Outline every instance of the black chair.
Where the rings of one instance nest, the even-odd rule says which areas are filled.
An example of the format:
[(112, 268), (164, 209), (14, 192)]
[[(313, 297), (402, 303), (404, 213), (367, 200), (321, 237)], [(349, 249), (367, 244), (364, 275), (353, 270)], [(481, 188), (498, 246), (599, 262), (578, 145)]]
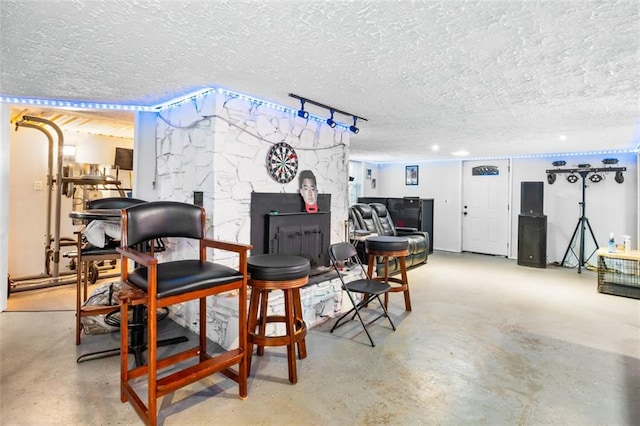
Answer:
[(407, 267), (419, 265), (427, 262), (429, 250), (429, 236), (427, 232), (420, 231), (416, 228), (408, 227), (399, 227), (395, 225), (390, 212), (384, 204), (378, 203), (371, 203), (370, 206), (375, 212), (374, 219), (380, 232), (379, 236), (392, 236), (407, 237), (409, 243), (407, 261)]
[[(83, 317), (103, 315), (120, 310), (118, 305), (82, 305), (88, 299), (88, 282), (94, 283), (97, 281), (99, 273), (98, 263), (108, 261), (114, 262), (120, 258), (120, 254), (116, 250), (121, 241), (108, 240), (104, 247), (96, 247), (87, 244), (82, 232), (77, 232), (76, 261), (76, 345), (80, 344), (83, 327), (82, 322)], [(113, 209), (118, 210), (146, 202), (140, 199), (121, 197), (110, 197), (91, 200), (86, 203), (86, 210), (103, 209)], [(96, 358), (97, 353), (83, 355), (78, 358), (78, 363), (90, 357)], [(105, 351), (107, 357), (109, 351)]]
[[(121, 273), (123, 289), (119, 295), (122, 321), (121, 334), (121, 402), (129, 401), (146, 424), (157, 425), (158, 407), (157, 399), (214, 373), (221, 373), (239, 384), (240, 398), (247, 397), (247, 258), (251, 245), (213, 240), (206, 237), (206, 217), (204, 209), (191, 204), (166, 201), (157, 201), (134, 206), (122, 211), (122, 243), (118, 250), (122, 255)], [(199, 308), (199, 345), (159, 359), (157, 349), (157, 309), (192, 300), (197, 300)], [(238, 302), (239, 346), (217, 354), (209, 354), (207, 350), (207, 297), (232, 291)], [(147, 363), (141, 366), (129, 367), (128, 336), (129, 306), (146, 308), (147, 348)], [(167, 261), (154, 257), (153, 242), (149, 255), (135, 248), (159, 238), (168, 238), (167, 247), (185, 241), (179, 260)], [(237, 269), (207, 260), (207, 250), (233, 255), (227, 261), (237, 260)], [(187, 245), (195, 241), (194, 253), (190, 256)], [(136, 378), (146, 377), (146, 386), (141, 386)], [(130, 263), (135, 263), (135, 268), (130, 271)]]
[[(329, 247), (329, 254), (332, 264), (336, 271), (342, 283), (342, 287), (348, 296), (353, 306), (349, 311), (340, 316), (329, 332), (332, 332), (340, 326), (347, 322), (342, 322), (347, 316), (352, 315), (352, 320), (357, 316), (364, 330), (370, 341), (372, 347), (376, 346), (367, 328), (367, 326), (382, 317), (387, 317), (393, 330), (396, 329), (380, 297), (391, 290), (391, 286), (387, 283), (371, 279), (367, 273), (362, 263), (354, 246), (350, 243), (343, 242), (334, 244)], [(361, 315), (361, 309), (367, 306), (374, 299), (378, 301), (383, 312), (377, 316), (366, 324)], [(360, 278), (353, 281), (346, 282), (340, 268), (347, 266), (358, 269), (360, 274)], [(361, 300), (357, 302), (354, 294), (361, 294)]]
[[(409, 254), (405, 257), (406, 266), (410, 269), (424, 264), (428, 261), (429, 245), (429, 237), (428, 233), (420, 231), (415, 228), (403, 227), (396, 227), (388, 210), (384, 204), (378, 203), (365, 204), (363, 203), (355, 203), (350, 208), (350, 213), (353, 217), (356, 228), (367, 231), (379, 236), (392, 236), (407, 237), (409, 240)], [(400, 263), (395, 258), (388, 261), (388, 272), (392, 275), (400, 273), (401, 271)], [(385, 267), (385, 263), (380, 258), (376, 265), (376, 273), (381, 274)], [(367, 257), (363, 248), (359, 247), (359, 251), (360, 257), (363, 262), (367, 262)]]

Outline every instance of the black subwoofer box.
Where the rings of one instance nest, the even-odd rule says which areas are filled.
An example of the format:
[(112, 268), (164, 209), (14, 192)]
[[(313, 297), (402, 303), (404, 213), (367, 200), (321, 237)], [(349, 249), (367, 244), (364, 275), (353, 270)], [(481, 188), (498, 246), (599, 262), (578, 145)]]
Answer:
[(547, 217), (543, 215), (536, 216), (532, 215), (519, 215), (518, 222), (518, 256), (517, 261), (518, 265), (541, 268), (546, 268), (547, 225)]

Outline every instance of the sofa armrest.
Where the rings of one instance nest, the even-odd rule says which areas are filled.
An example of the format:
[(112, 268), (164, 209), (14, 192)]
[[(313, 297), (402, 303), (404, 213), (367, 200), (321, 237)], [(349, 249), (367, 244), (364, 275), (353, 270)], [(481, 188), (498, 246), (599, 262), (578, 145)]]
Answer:
[(410, 227), (402, 227), (396, 226), (395, 228), (397, 233), (400, 234), (406, 234), (417, 233), (422, 232), (417, 229), (418, 228)]

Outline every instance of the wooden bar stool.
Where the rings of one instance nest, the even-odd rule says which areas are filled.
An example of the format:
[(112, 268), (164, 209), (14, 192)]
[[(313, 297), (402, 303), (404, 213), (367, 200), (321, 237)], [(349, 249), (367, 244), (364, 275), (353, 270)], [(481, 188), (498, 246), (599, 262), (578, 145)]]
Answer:
[[(373, 236), (365, 239), (365, 249), (368, 256), (368, 273), (371, 278), (375, 264), (377, 255), (384, 259), (384, 275), (375, 277), (374, 279), (388, 283), (394, 283), (400, 285), (392, 285), (390, 292), (404, 292), (405, 308), (408, 311), (412, 311), (408, 281), (405, 256), (408, 256), (408, 239), (405, 237), (389, 236)], [(397, 258), (400, 263), (401, 279), (393, 277), (389, 277), (389, 259)], [(385, 308), (388, 308), (388, 292), (385, 295)]]
[[(299, 359), (305, 359), (307, 354), (305, 338), (307, 330), (303, 317), (300, 295), (300, 288), (308, 283), (308, 277), (310, 269), (310, 261), (304, 257), (278, 254), (263, 254), (249, 257), (247, 266), (250, 277), (248, 284), (251, 288), (251, 294), (248, 317), (248, 353), (246, 359), (248, 372), (250, 373), (253, 345), (257, 345), (257, 355), (263, 356), (265, 346), (287, 346), (288, 370), (289, 381), (293, 384), (297, 383), (297, 372), (295, 350), (297, 344)], [(284, 315), (267, 315), (268, 295), (273, 290), (282, 290), (284, 295)], [(266, 325), (273, 322), (283, 322), (286, 327), (286, 334), (279, 336), (266, 336)]]

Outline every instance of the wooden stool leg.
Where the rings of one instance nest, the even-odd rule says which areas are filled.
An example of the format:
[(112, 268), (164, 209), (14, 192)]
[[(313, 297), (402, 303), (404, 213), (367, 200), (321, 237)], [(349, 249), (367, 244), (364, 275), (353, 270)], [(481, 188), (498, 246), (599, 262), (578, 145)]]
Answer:
[(293, 384), (297, 383), (296, 355), (295, 352), (295, 313), (293, 299), (291, 290), (287, 289), (283, 290), (285, 302), (285, 322), (287, 335), (288, 339), (287, 350), (289, 381)]
[(406, 260), (404, 256), (399, 257), (400, 262), (402, 281), (403, 281), (405, 288), (404, 292), (405, 308), (407, 311), (411, 311), (412, 309), (409, 290), (409, 285), (407, 275), (406, 264)]
[[(258, 321), (259, 331), (259, 336), (266, 336), (267, 317), (268, 303), (268, 296), (271, 290), (260, 290), (261, 299), (260, 304), (260, 316)], [(264, 356), (264, 345), (257, 345), (257, 356)]]
[(255, 332), (258, 322), (258, 310), (260, 303), (260, 290), (254, 288), (251, 292), (250, 302), (248, 316), (248, 322), (247, 326), (249, 337), (248, 335), (247, 352), (245, 358), (247, 374), (250, 374), (251, 364), (254, 344), (251, 335)]
[(81, 314), (82, 294), (82, 285), (81, 281), (82, 277), (82, 265), (79, 261), (76, 267), (76, 331), (76, 345), (79, 345), (81, 340), (82, 325), (81, 322)]
[(121, 370), (121, 403), (128, 402), (128, 398), (124, 388), (128, 385), (129, 375), (129, 365), (128, 356), (129, 340), (128, 303), (120, 301), (121, 320), (120, 333), (121, 343), (120, 348)]
[[(385, 255), (384, 260), (385, 265), (384, 272), (384, 282), (388, 283), (389, 281), (389, 257)], [(384, 304), (385, 309), (388, 309), (389, 297), (389, 292), (385, 293)]]
[[(298, 324), (298, 319), (301, 324), (304, 324), (304, 320), (301, 302), (300, 289), (298, 288), (293, 289), (294, 317), (294, 324)], [(299, 359), (303, 359), (307, 357), (306, 342), (306, 338), (302, 338), (297, 342), (298, 350), (298, 355)]]

